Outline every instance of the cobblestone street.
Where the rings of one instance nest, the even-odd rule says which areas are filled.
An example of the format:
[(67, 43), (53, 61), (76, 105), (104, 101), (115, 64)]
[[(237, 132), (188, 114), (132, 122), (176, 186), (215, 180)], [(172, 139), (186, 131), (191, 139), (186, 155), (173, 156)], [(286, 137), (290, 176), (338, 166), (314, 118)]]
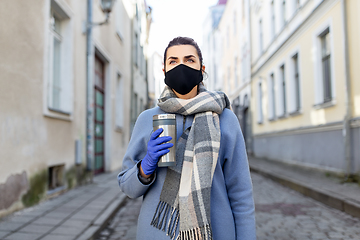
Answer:
[[(294, 239), (298, 240), (335, 239), (339, 240), (360, 239), (360, 219), (352, 217), (340, 211), (332, 209), (326, 206), (278, 184), (258, 174), (252, 173), (252, 177), (254, 189), (254, 195), (256, 207), (257, 233), (257, 240), (287, 240)], [(124, 240), (132, 240), (136, 239), (136, 224), (141, 202), (141, 198), (134, 200), (128, 199), (125, 204), (108, 225), (96, 239), (99, 240), (113, 240), (117, 239)]]
[(254, 190), (254, 196), (256, 207), (257, 235), (259, 240), (288, 240), (292, 239), (303, 240), (309, 239), (313, 240), (318, 239), (341, 239), (345, 240), (352, 239), (360, 239), (360, 219), (352, 217), (340, 211), (328, 207), (310, 198), (305, 197), (299, 193), (282, 186), (260, 175), (252, 173), (252, 177)]
[(125, 203), (115, 215), (113, 219), (109, 222), (107, 226), (96, 238), (96, 240), (136, 240), (136, 232), (137, 220), (142, 202), (142, 198), (138, 198), (134, 200), (128, 198)]

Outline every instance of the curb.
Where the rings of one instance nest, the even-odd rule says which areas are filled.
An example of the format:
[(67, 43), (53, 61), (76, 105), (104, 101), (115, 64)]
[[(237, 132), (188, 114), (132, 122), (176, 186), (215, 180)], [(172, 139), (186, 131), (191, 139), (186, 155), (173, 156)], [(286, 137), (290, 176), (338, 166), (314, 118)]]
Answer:
[(326, 190), (317, 188), (309, 185), (300, 181), (295, 181), (283, 175), (279, 174), (275, 174), (270, 171), (265, 170), (257, 167), (250, 164), (250, 171), (257, 173), (273, 180), (302, 194), (306, 196), (310, 197), (326, 205), (344, 212), (355, 217), (360, 218), (360, 203), (357, 202), (351, 199), (347, 199), (340, 195), (336, 193)]
[(116, 213), (123, 205), (125, 201), (127, 198), (125, 194), (121, 194), (120, 196), (113, 201), (99, 217), (95, 219), (91, 225), (75, 240), (94, 240), (96, 235), (104, 229), (107, 223)]

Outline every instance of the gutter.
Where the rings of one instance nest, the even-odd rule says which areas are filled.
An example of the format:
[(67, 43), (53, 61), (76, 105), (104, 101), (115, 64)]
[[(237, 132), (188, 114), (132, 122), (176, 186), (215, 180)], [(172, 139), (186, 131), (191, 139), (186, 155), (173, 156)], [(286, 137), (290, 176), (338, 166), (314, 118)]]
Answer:
[(135, 60), (134, 55), (136, 44), (137, 44), (136, 42), (134, 47), (134, 16), (131, 20), (131, 25), (130, 29), (131, 33), (130, 37), (131, 45), (131, 53), (130, 62), (131, 60), (130, 67), (131, 71), (130, 80), (131, 85), (130, 88), (130, 127), (130, 134), (129, 139), (130, 139), (133, 129), (133, 118), (134, 112), (133, 114), (134, 108), (134, 93), (134, 58)]
[(345, 70), (345, 108), (346, 110), (343, 122), (343, 136), (344, 152), (344, 156), (346, 164), (346, 179), (353, 174), (353, 163), (351, 155), (352, 146), (351, 145), (351, 140), (350, 123), (352, 115), (351, 108), (351, 81), (350, 77), (349, 56), (349, 50), (348, 45), (349, 41), (348, 39), (347, 8), (347, 0), (341, 0), (342, 15), (343, 31), (342, 33), (343, 37), (343, 46)]

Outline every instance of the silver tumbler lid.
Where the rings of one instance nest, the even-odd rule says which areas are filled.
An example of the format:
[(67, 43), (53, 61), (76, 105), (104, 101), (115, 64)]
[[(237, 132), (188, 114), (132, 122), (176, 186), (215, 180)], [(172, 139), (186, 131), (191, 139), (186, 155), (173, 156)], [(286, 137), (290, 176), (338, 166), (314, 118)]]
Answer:
[(153, 120), (168, 119), (176, 119), (176, 115), (174, 114), (157, 114), (159, 115), (154, 115), (153, 118)]

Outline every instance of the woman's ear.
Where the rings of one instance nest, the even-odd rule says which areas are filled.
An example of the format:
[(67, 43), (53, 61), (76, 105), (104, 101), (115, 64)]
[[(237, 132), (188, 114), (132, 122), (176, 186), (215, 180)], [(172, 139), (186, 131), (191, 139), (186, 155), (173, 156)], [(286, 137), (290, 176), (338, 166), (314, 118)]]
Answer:
[(163, 67), (162, 70), (164, 73), (165, 76), (165, 71)]
[(205, 70), (205, 66), (203, 64), (202, 68), (202, 72), (204, 75)]

